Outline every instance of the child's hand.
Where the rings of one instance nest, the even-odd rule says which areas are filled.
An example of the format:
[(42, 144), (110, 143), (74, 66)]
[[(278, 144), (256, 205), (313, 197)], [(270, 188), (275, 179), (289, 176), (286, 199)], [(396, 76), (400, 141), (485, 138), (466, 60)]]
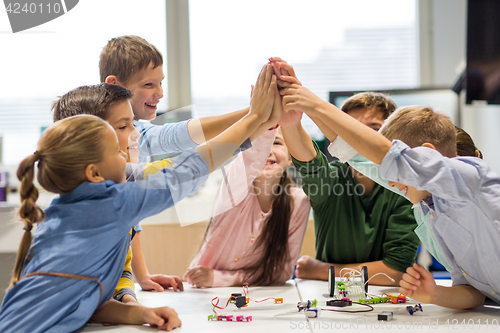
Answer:
[(175, 291), (179, 291), (177, 290), (184, 291), (182, 281), (179, 276), (168, 276), (159, 274), (157, 275), (146, 275), (138, 282), (143, 290), (154, 290), (160, 292), (164, 291), (164, 289), (172, 288)]
[[(272, 57), (268, 59), (273, 65), (276, 74), (278, 79), (280, 79), (282, 75), (283, 76), (293, 78), (295, 81), (291, 83), (295, 83), (299, 85), (302, 85), (300, 81), (298, 79), (296, 75), (292, 66), (290, 65), (285, 61), (278, 57)], [(278, 81), (278, 86), (282, 87), (279, 80)]]
[(192, 285), (197, 288), (201, 288), (212, 287), (213, 283), (213, 278), (214, 276), (213, 269), (207, 267), (201, 266), (196, 266), (187, 270), (187, 272), (183, 275), (183, 279)]
[[(278, 79), (277, 81), (278, 89), (290, 87), (292, 84), (296, 84), (301, 85), (301, 82), (297, 79), (296, 75), (292, 66), (285, 61), (278, 57), (270, 57), (269, 60), (273, 66), (276, 76), (277, 74)], [(290, 110), (287, 112), (283, 112), (281, 118), (278, 123), (280, 126), (285, 127), (295, 124), (301, 121), (302, 115), (304, 113), (294, 110)], [(283, 107), (283, 101), (281, 96), (280, 99), (280, 103), (282, 103), (282, 109)], [(287, 81), (281, 80), (281, 76), (288, 80)]]
[(289, 112), (293, 110), (296, 112), (302, 112), (306, 113), (310, 116), (315, 116), (315, 112), (323, 103), (327, 103), (304, 87), (296, 84), (293, 78), (282, 76), (281, 78), (283, 81), (292, 83), (289, 87), (280, 90), (280, 93), (283, 97), (283, 107), (285, 112)]
[(145, 308), (143, 315), (143, 319), (144, 323), (150, 324), (151, 326), (156, 327), (161, 330), (170, 331), (181, 326), (182, 324), (175, 310), (168, 307), (161, 307), (157, 308)]
[[(281, 118), (278, 123), (280, 126), (285, 127), (295, 124), (301, 121), (302, 116), (303, 112), (290, 109), (289, 111), (283, 112)], [(288, 87), (292, 86), (292, 83), (287, 82), (280, 80), (278, 80), (278, 84), (280, 84), (284, 87)], [(300, 86), (300, 82), (295, 78), (291, 77), (286, 77), (297, 84), (297, 81)], [(281, 98), (280, 102), (282, 106), (283, 110), (284, 108), (284, 102), (283, 97), (279, 97)]]
[(277, 88), (276, 77), (273, 73), (273, 67), (269, 64), (265, 64), (260, 73), (254, 88), (253, 89), (252, 96), (250, 104), (250, 114), (257, 114), (263, 123), (269, 120), (272, 113), (275, 96), (277, 92)]
[(400, 282), (400, 287), (399, 292), (404, 295), (412, 298), (417, 301), (424, 303), (431, 303), (432, 299), (436, 292), (436, 284), (434, 278), (431, 273), (421, 266), (414, 264), (413, 267), (408, 267)]

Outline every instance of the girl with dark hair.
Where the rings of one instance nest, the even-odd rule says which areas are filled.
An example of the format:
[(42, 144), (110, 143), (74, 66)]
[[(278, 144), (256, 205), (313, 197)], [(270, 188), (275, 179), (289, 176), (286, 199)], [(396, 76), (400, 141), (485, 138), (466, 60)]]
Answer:
[(215, 207), (213, 217), (208, 227), (203, 246), (182, 278), (195, 287), (213, 287), (251, 284), (256, 285), (279, 285), (292, 278), (294, 266), (299, 256), (309, 214), (310, 206), (309, 200), (300, 187), (296, 187), (286, 171), (291, 162), (281, 131), (272, 130), (262, 135), (252, 143), (253, 147), (240, 154), (233, 162), (223, 183)]

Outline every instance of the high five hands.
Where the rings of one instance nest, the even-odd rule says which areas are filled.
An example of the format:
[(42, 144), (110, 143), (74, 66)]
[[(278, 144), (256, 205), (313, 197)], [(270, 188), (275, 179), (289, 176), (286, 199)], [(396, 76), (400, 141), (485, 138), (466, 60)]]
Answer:
[[(269, 63), (273, 66), (274, 72), (278, 78), (277, 83), (280, 90), (291, 87), (293, 84), (301, 86), (301, 83), (296, 76), (293, 67), (285, 61), (278, 57), (269, 57)], [(285, 109), (284, 98), (280, 95), (280, 101), (282, 109), (284, 110), (278, 123), (280, 126), (285, 127), (292, 125), (300, 121), (302, 117), (303, 112), (292, 109)]]
[(284, 127), (294, 124), (300, 121), (303, 113), (306, 113), (310, 116), (314, 116), (314, 112), (316, 107), (324, 102), (317, 96), (304, 87), (298, 79), (292, 66), (285, 61), (278, 57), (271, 57), (269, 60), (273, 67), (278, 79), (277, 83), (280, 88), (279, 94), (280, 93), (282, 100), (283, 115), (280, 120), (279, 124)]

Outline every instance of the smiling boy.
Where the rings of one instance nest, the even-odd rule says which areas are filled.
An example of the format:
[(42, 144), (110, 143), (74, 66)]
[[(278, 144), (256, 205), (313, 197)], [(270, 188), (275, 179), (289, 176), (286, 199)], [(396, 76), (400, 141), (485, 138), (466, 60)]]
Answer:
[(161, 126), (154, 125), (147, 122), (139, 122), (138, 120), (152, 120), (156, 117), (157, 105), (163, 96), (162, 82), (164, 78), (163, 69), (163, 57), (157, 48), (139, 36), (122, 36), (111, 39), (101, 52), (99, 65), (101, 82), (110, 83), (120, 85), (132, 91), (131, 103), (134, 114), (136, 128), (140, 133), (139, 143), (140, 161), (146, 161), (149, 156), (178, 152), (194, 148), (221, 133), (248, 113), (249, 108), (222, 115), (189, 120), (176, 123), (168, 123)]

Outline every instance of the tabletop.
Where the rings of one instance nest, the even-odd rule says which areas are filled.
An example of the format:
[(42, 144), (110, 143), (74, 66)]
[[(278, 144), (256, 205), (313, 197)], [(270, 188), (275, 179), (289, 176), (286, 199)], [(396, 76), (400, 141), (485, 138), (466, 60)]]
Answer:
[[(151, 307), (168, 306), (175, 309), (182, 321), (182, 327), (174, 331), (179, 332), (241, 332), (319, 332), (340, 329), (344, 331), (358, 331), (389, 330), (411, 332), (445, 331), (458, 332), (498, 331), (500, 327), (500, 306), (484, 306), (468, 310), (454, 310), (428, 304), (422, 304), (422, 312), (418, 311), (411, 316), (405, 307), (419, 304), (410, 299), (405, 304), (373, 304), (374, 311), (368, 312), (345, 313), (322, 310), (318, 318), (307, 318), (303, 312), (297, 312), (297, 302), (317, 299), (319, 309), (347, 309), (327, 306), (326, 301), (331, 299), (328, 294), (328, 282), (322, 281), (297, 279), (288, 281), (285, 285), (273, 287), (249, 287), (248, 294), (250, 301), (247, 307), (239, 308), (230, 303), (224, 310), (216, 309), (217, 314), (239, 316), (252, 316), (252, 322), (209, 321), (208, 316), (214, 313), (211, 302), (214, 297), (220, 297), (219, 306), (223, 307), (232, 293), (244, 293), (241, 287), (195, 289), (186, 284), (183, 292), (166, 291), (161, 293), (140, 291), (140, 286), (137, 293), (139, 303)], [(88, 324), (83, 328), (82, 332), (159, 332), (147, 326), (129, 326), (125, 325), (105, 326), (98, 324)], [(393, 295), (399, 295), (397, 287), (369, 286), (368, 294), (379, 296), (383, 293)], [(389, 321), (379, 321), (377, 315), (384, 311), (393, 312), (393, 319)], [(352, 311), (362, 311), (369, 308), (354, 304), (347, 310)], [(451, 285), (451, 280), (437, 280), (438, 285)], [(283, 304), (275, 304), (274, 298), (283, 298)]]

